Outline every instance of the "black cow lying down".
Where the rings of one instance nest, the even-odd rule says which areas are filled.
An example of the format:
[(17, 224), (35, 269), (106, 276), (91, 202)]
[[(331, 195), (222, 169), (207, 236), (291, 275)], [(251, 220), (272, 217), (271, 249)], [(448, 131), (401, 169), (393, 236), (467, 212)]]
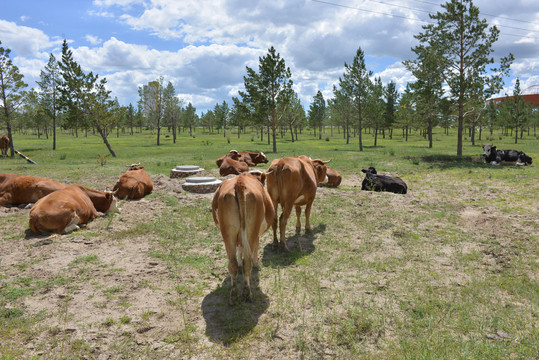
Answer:
[(490, 145), (492, 144), (488, 144), (483, 146), (485, 162), (495, 165), (499, 165), (500, 162), (513, 162), (517, 165), (525, 165), (532, 164), (532, 158), (525, 154), (524, 152), (515, 150), (504, 150), (496, 149), (496, 146)]
[(372, 166), (367, 169), (361, 169), (366, 174), (365, 178), (362, 183), (362, 190), (377, 191), (387, 191), (395, 193), (406, 194), (407, 192), (407, 185), (403, 180), (398, 177), (393, 177), (382, 175), (378, 175), (376, 169)]

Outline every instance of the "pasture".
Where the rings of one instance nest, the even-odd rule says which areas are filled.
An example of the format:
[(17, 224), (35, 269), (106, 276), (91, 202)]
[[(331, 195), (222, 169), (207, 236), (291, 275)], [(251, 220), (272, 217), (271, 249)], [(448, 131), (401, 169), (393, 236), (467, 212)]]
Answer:
[[(78, 183), (99, 190), (110, 189), (129, 164), (141, 162), (154, 182), (154, 193), (138, 201), (119, 201), (121, 211), (94, 219), (87, 227), (66, 236), (37, 236), (28, 229), (28, 209), (0, 208), (0, 358), (173, 359), (532, 359), (539, 357), (539, 195), (539, 139), (527, 136), (514, 146), (512, 137), (502, 137), (496, 132), (490, 142), (502, 149), (524, 150), (535, 162), (526, 167), (484, 165), (480, 143), (473, 148), (466, 140), (463, 158), (456, 158), (456, 135), (435, 131), (433, 149), (428, 149), (427, 141), (414, 132), (406, 143), (396, 130), (393, 140), (380, 138), (376, 149), (370, 134), (364, 134), (364, 152), (359, 152), (356, 137), (347, 145), (335, 129), (318, 140), (305, 131), (294, 144), (286, 137), (277, 143), (278, 154), (271, 153), (271, 146), (250, 135), (203, 134), (199, 128), (195, 139), (182, 133), (175, 144), (165, 135), (159, 148), (150, 132), (108, 138), (118, 157), (102, 157), (108, 152), (98, 136), (76, 138), (60, 134), (55, 152), (49, 139), (15, 135), (15, 148), (39, 164), (33, 165), (18, 157), (0, 160), (0, 172), (48, 177), (66, 184)], [(329, 165), (344, 175), (342, 184), (336, 189), (319, 187), (311, 215), (312, 233), (295, 233), (293, 214), (286, 229), (290, 253), (281, 253), (272, 247), (272, 229), (262, 236), (259, 253), (261, 268), (254, 272), (254, 301), (232, 307), (227, 304), (230, 282), (224, 245), (210, 213), (213, 194), (192, 194), (181, 190), (181, 179), (169, 179), (170, 170), (177, 165), (198, 165), (206, 169), (201, 175), (220, 177), (214, 160), (231, 149), (264, 151), (269, 159), (303, 154), (331, 161)], [(362, 169), (373, 165), (380, 173), (401, 177), (408, 185), (408, 195), (361, 191)]]

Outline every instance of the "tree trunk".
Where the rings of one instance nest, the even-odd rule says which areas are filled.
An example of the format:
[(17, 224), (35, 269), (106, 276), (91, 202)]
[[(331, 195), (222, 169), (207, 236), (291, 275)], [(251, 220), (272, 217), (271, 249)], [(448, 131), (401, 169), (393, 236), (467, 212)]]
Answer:
[(96, 126), (98, 132), (101, 136), (110, 153), (113, 157), (116, 157), (116, 155), (112, 148), (111, 147), (105, 134), (98, 123)]

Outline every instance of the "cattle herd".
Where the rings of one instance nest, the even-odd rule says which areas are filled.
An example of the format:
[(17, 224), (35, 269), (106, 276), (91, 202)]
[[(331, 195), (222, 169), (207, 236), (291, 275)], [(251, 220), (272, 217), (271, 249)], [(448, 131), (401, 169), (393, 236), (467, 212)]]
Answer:
[(98, 191), (78, 184), (66, 185), (50, 179), (41, 177), (12, 174), (0, 174), (0, 206), (20, 206), (31, 208), (29, 223), (30, 229), (37, 234), (56, 233), (68, 233), (77, 229), (98, 216), (98, 212), (106, 213), (116, 208), (115, 197), (122, 198), (137, 199), (153, 191), (153, 184), (143, 167), (133, 163), (114, 186), (114, 191)]
[[(216, 191), (212, 203), (213, 220), (221, 232), (229, 262), (228, 267), (231, 278), (230, 304), (234, 304), (239, 300), (237, 285), (238, 268), (242, 268), (244, 282), (242, 296), (247, 301), (252, 300), (251, 270), (258, 265), (259, 237), (272, 226), (274, 246), (286, 252), (286, 225), (294, 208), (296, 212), (296, 231), (300, 231), (302, 206), (305, 206), (305, 232), (311, 231), (309, 219), (318, 186), (338, 187), (343, 179), (337, 171), (327, 166), (328, 161), (314, 160), (306, 156), (287, 157), (273, 160), (266, 171), (250, 170), (252, 166), (269, 163), (265, 153), (232, 151), (216, 160), (221, 176), (238, 175), (224, 181)], [(116, 208), (116, 198), (139, 199), (153, 191), (153, 183), (142, 166), (133, 163), (121, 176), (111, 191), (99, 191), (77, 184), (67, 185), (42, 177), (11, 174), (0, 174), (0, 206), (16, 206), (31, 207), (29, 222), (30, 229), (37, 234), (56, 233), (69, 233), (98, 216), (98, 212), (106, 213)], [(362, 190), (375, 191), (387, 191), (406, 195), (408, 188), (403, 179), (378, 174), (374, 166), (361, 171), (366, 174), (362, 184)], [(486, 163), (498, 164), (504, 161), (523, 165), (532, 164), (532, 159), (521, 151), (509, 150), (499, 150), (494, 146), (485, 144), (483, 154)], [(3, 157), (7, 152), (9, 141), (5, 142), (5, 135), (0, 138)], [(279, 206), (283, 209), (278, 217)]]

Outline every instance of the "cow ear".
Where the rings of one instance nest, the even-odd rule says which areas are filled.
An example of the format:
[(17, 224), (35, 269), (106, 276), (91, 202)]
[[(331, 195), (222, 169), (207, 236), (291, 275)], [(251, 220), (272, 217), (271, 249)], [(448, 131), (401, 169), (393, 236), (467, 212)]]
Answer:
[(360, 170), (364, 173), (367, 173), (367, 170), (365, 169)]
[(260, 180), (263, 186), (264, 184), (265, 186), (266, 174), (267, 173), (262, 172), (260, 175)]

